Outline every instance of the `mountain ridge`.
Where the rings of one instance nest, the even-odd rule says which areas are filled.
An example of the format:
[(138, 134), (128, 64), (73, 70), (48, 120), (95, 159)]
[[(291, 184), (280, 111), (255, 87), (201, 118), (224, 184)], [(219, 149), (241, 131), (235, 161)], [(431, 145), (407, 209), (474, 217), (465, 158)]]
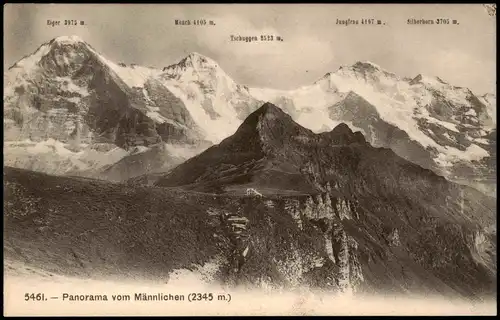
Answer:
[[(206, 60), (218, 67), (222, 70), (219, 64), (214, 60), (208, 56), (195, 51), (193, 51), (174, 62), (164, 67), (156, 66), (147, 66), (138, 64), (134, 62), (127, 65), (146, 68), (164, 71), (170, 67), (182, 64), (182, 61), (188, 60), (190, 56), (202, 58)], [(12, 64), (8, 69), (12, 68), (16, 63), (36, 53), (43, 45), (50, 44), (54, 42), (65, 43), (83, 43), (88, 46), (93, 50), (96, 51), (89, 43), (79, 36), (75, 35), (71, 35), (67, 36), (60, 36), (52, 38), (41, 45), (31, 54), (26, 55)], [(394, 75), (394, 73), (388, 71), (372, 61), (365, 60), (355, 61), (352, 65), (340, 65), (337, 70), (348, 68), (358, 68), (363, 69), (363, 66), (370, 66), (375, 69), (381, 71)], [(419, 78), (435, 78), (446, 84), (449, 83), (436, 76), (429, 76), (421, 74), (417, 74), (416, 76), (402, 77), (412, 80)], [(290, 89), (283, 89), (268, 87), (266, 89), (285, 92), (290, 90), (297, 89), (307, 84), (306, 84)], [(479, 95), (482, 96), (496, 96), (496, 94), (492, 92), (485, 92)], [(337, 71), (329, 71), (312, 83), (314, 83), (328, 75)], [(242, 84), (240, 85), (254, 88), (258, 88), (258, 87)], [(458, 86), (455, 88), (466, 88), (470, 90), (468, 87)]]
[[(195, 140), (205, 140), (216, 144), (233, 133), (249, 114), (266, 102), (273, 102), (301, 125), (315, 132), (331, 131), (340, 121), (362, 133), (371, 144), (394, 149), (400, 156), (456, 181), (478, 180), (483, 192), (494, 193), (495, 185), (490, 183), (494, 169), (488, 159), (496, 158), (496, 149), (489, 147), (495, 144), (496, 136), (492, 134), (496, 127), (495, 95), (476, 96), (468, 89), (452, 86), (438, 79), (421, 81), (430, 78), (422, 76), (416, 81), (402, 79), (371, 62), (357, 62), (350, 66), (343, 66), (334, 72), (330, 72), (312, 84), (293, 91), (252, 88), (238, 84), (212, 59), (195, 52), (162, 69), (113, 63), (80, 38), (61, 36), (40, 46), (33, 60), (48, 47), (81, 46), (97, 57), (100, 71), (105, 65), (104, 74), (118, 84), (118, 89), (104, 99), (119, 100), (137, 110), (148, 126), (158, 128), (163, 141), (173, 133), (179, 143), (193, 135)], [(9, 134), (23, 127), (21, 123), (35, 115), (67, 111), (69, 117), (75, 108), (84, 113), (94, 89), (79, 79), (76, 83), (70, 78), (57, 78), (80, 66), (66, 63), (86, 53), (61, 50), (50, 59), (44, 59), (44, 69), (55, 75), (50, 77), (30, 76), (19, 64), (4, 74), (6, 106), (4, 126)], [(37, 111), (37, 100), (22, 92), (40, 92), (45, 108), (56, 105), (57, 109)], [(148, 133), (141, 132), (135, 143), (148, 147), (150, 136), (154, 132)], [(137, 135), (135, 125), (126, 124), (125, 135)], [(92, 67), (79, 70), (94, 80)], [(60, 139), (60, 134), (52, 134), (48, 128), (48, 138)], [(371, 115), (366, 120), (351, 110)], [(58, 96), (68, 95), (62, 100), (50, 95), (53, 90)], [(353, 94), (364, 100), (352, 100)], [(78, 159), (79, 155), (71, 154), (72, 159)], [(34, 128), (27, 128), (32, 136)], [(97, 114), (97, 122), (103, 115)]]
[[(248, 116), (235, 133), (221, 142), (173, 169), (154, 185), (168, 187), (174, 186), (184, 179), (191, 179), (185, 184), (197, 183), (206, 178), (217, 176), (217, 170), (210, 165), (221, 168), (222, 178), (227, 164), (233, 168), (226, 172), (244, 172), (243, 177), (255, 169), (259, 176), (272, 169), (272, 164), (293, 175), (312, 174), (308, 182), (307, 192), (323, 190), (316, 180), (323, 179), (324, 172), (311, 172), (313, 166), (321, 171), (318, 161), (325, 165), (331, 161), (345, 162), (350, 167), (363, 158), (355, 155), (357, 148), (366, 148), (373, 151), (367, 161), (377, 154), (381, 155), (373, 159), (381, 159), (388, 156), (418, 168), (424, 172), (432, 172), (397, 156), (390, 148), (375, 148), (371, 146), (360, 132), (353, 132), (346, 124), (341, 123), (331, 131), (317, 134), (295, 122), (291, 117), (282, 110), (271, 103), (266, 103)], [(321, 153), (329, 148), (337, 148), (342, 153), (321, 158)], [(169, 183), (164, 185), (163, 181), (168, 181), (172, 177), (176, 177), (173, 184)], [(341, 157), (354, 157), (350, 163)], [(196, 170), (189, 166), (197, 162)], [(307, 152), (311, 153), (315, 156), (308, 158)], [(243, 166), (241, 170), (236, 170), (239, 166)], [(200, 170), (206, 172), (200, 174)]]
[[(468, 286), (465, 274), (471, 272), (486, 288), (494, 283), (489, 281), (495, 272), (495, 200), (470, 187), (458, 185), (431, 171), (404, 159), (390, 149), (372, 147), (359, 132), (354, 132), (345, 124), (340, 124), (330, 132), (317, 134), (293, 122), (290, 116), (271, 103), (266, 103), (250, 115), (233, 135), (157, 178), (153, 186), (190, 192), (215, 193), (219, 196), (255, 197), (255, 203), (261, 202), (273, 210), (284, 209), (303, 229), (308, 220), (325, 233), (325, 249), (334, 243), (345, 243), (345, 250), (333, 245), (330, 260), (342, 261), (339, 249), (348, 251), (346, 261), (337, 265), (346, 272), (345, 285), (362, 290), (364, 281), (379, 277), (377, 268), (388, 268), (389, 255), (382, 258), (384, 266), (371, 265), (369, 252), (390, 250), (403, 269), (414, 269), (413, 262), (426, 269), (428, 273), (461, 293)], [(446, 252), (443, 259), (436, 257), (435, 252)], [(462, 255), (466, 259), (459, 263), (455, 254)], [(456, 240), (458, 247), (447, 246)]]

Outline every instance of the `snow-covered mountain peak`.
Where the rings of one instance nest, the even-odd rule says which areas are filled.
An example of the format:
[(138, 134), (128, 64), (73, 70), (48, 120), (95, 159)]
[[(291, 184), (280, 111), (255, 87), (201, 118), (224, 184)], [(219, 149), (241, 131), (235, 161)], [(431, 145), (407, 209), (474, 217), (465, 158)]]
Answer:
[(75, 35), (70, 35), (72, 36), (61, 36), (54, 38), (51, 42), (57, 43), (60, 44), (68, 44), (85, 43), (85, 41), (81, 38), (80, 37)]
[(196, 52), (193, 52), (181, 60), (176, 64), (171, 65), (163, 69), (162, 78), (168, 81), (174, 79), (179, 81), (182, 83), (197, 83), (203, 87), (201, 91), (209, 90), (207, 91), (229, 90), (236, 90), (237, 85), (231, 77), (212, 59)]
[(184, 60), (188, 63), (193, 67), (198, 68), (219, 68), (219, 65), (212, 59), (201, 54), (196, 52), (191, 52)]
[(332, 75), (335, 76), (335, 75), (340, 76), (356, 77), (360, 74), (370, 74), (374, 75), (377, 74), (382, 73), (390, 75), (395, 75), (387, 71), (382, 68), (378, 65), (369, 61), (359, 61), (350, 66), (348, 65), (343, 65), (338, 68), (337, 71), (331, 72), (326, 73), (322, 78), (318, 79), (315, 83), (320, 83), (326, 79), (330, 79)]
[(340, 66), (337, 71), (327, 73), (313, 84), (325, 86), (329, 89), (343, 82), (348, 81), (350, 84), (352, 81), (364, 83), (381, 83), (392, 86), (401, 80), (395, 74), (384, 69), (375, 63), (368, 61), (359, 61), (350, 66)]
[(399, 77), (394, 74), (383, 69), (376, 64), (368, 61), (359, 61), (350, 66), (340, 66), (337, 71), (327, 73), (313, 84), (322, 90), (335, 93), (347, 93), (352, 90), (358, 93), (363, 92), (369, 94), (373, 91), (390, 92), (397, 91), (397, 86), (400, 81)]
[(192, 52), (187, 56), (179, 61), (179, 62), (166, 67), (162, 70), (170, 74), (175, 74), (179, 75), (186, 72), (190, 71), (201, 72), (208, 72), (206, 71), (215, 72), (223, 72), (219, 65), (212, 59), (201, 54), (196, 52)]
[[(69, 51), (74, 49), (75, 45), (78, 45), (78, 47), (82, 47), (89, 48), (89, 46), (84, 40), (77, 36), (60, 36), (53, 39), (43, 44), (32, 54), (24, 57), (20, 60), (15, 63), (10, 69), (22, 69), (27, 72), (31, 71), (31, 70), (36, 68), (43, 58), (54, 50), (58, 51), (53, 55), (59, 56), (63, 53), (68, 53)], [(66, 48), (67, 46), (71, 46), (71, 49)], [(74, 53), (69, 55), (75, 55)]]
[(359, 61), (346, 69), (351, 70), (359, 74), (374, 76), (379, 76), (377, 77), (384, 76), (390, 78), (396, 79), (398, 78), (395, 74), (384, 69), (382, 67), (375, 63), (368, 61)]

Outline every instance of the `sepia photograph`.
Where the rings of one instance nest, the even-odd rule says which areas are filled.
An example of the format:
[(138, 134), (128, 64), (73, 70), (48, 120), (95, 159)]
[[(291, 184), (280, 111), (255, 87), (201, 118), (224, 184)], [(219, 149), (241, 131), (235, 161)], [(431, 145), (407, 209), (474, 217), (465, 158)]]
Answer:
[(496, 4), (122, 4), (4, 4), (4, 81), (3, 196), (4, 316), (254, 316), (497, 315)]

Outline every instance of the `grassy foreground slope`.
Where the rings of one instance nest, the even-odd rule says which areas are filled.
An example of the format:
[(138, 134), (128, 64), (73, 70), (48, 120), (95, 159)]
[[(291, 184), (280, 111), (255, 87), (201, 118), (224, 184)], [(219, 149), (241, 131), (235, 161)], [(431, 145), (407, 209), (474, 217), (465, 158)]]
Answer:
[[(53, 176), (21, 169), (4, 167), (4, 244), (5, 260), (11, 265), (22, 264), (56, 274), (89, 278), (124, 278), (129, 277), (145, 279), (166, 280), (174, 269), (195, 269), (209, 262), (216, 262), (219, 271), (214, 278), (223, 282), (241, 279), (250, 283), (256, 283), (261, 278), (274, 282), (286, 282), (286, 275), (276, 269), (276, 262), (287, 255), (291, 241), (303, 251), (316, 253), (322, 251), (322, 236), (317, 232), (310, 235), (299, 233), (292, 218), (265, 206), (263, 201), (224, 196), (145, 186), (130, 186), (83, 178)], [(231, 228), (223, 220), (223, 216), (234, 213), (250, 218), (248, 238), (257, 239), (256, 248), (262, 245), (260, 252), (251, 255), (251, 262), (238, 270), (239, 276), (232, 276), (233, 266), (238, 264), (238, 251), (243, 242), (236, 240)], [(266, 225), (262, 225), (265, 215), (273, 212)]]
[(188, 266), (193, 263), (203, 264), (218, 252), (213, 234), (217, 231), (207, 218), (205, 203), (207, 196), (192, 194), (188, 196), (158, 188), (142, 187), (133, 188), (122, 185), (81, 178), (58, 177), (18, 169), (4, 168), (4, 236), (5, 258), (23, 261), (29, 265), (44, 266), (47, 270), (62, 274), (87, 276), (91, 274), (96, 275), (137, 276), (165, 276), (174, 269)]

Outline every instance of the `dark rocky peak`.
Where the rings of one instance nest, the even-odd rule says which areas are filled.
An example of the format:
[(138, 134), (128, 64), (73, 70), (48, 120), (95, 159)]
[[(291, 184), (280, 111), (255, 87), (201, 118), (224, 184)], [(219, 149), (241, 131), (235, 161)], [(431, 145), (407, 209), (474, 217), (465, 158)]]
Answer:
[[(424, 83), (435, 82), (443, 84), (449, 84), (437, 76), (427, 76), (420, 74), (418, 74), (418, 75), (409, 81), (410, 86), (411, 85), (414, 85), (420, 83)], [(458, 89), (462, 89), (459, 87), (455, 88)]]
[(267, 102), (247, 117), (233, 135), (224, 140), (221, 144), (223, 146), (231, 146), (232, 149), (236, 144), (241, 150), (245, 149), (260, 150), (263, 145), (273, 150), (282, 147), (293, 139), (298, 136), (314, 136), (313, 132), (305, 128), (294, 122), (290, 115), (286, 114), (283, 110), (271, 103)]
[(348, 125), (344, 123), (340, 123), (340, 124), (330, 131), (330, 134), (337, 135), (352, 135), (353, 133), (353, 132)]
[(267, 102), (247, 117), (234, 136), (240, 136), (253, 137), (258, 136), (261, 141), (265, 141), (269, 145), (277, 146), (292, 141), (298, 142), (305, 141), (311, 143), (314, 141), (321, 144), (336, 145), (347, 145), (353, 143), (367, 143), (361, 132), (353, 132), (345, 123), (341, 123), (331, 131), (317, 134), (308, 129), (303, 127), (294, 121), (291, 116), (278, 107), (271, 103)]
[(366, 75), (371, 75), (372, 77), (376, 77), (376, 75), (382, 74), (387, 77), (397, 79), (398, 77), (393, 73), (389, 72), (376, 64), (368, 61), (358, 61), (351, 67), (350, 68), (354, 71), (361, 74)]
[(308, 129), (303, 128), (293, 120), (291, 116), (286, 113), (281, 109), (270, 102), (267, 102), (247, 117), (241, 126), (251, 127), (256, 129), (262, 133), (265, 130), (271, 130), (275, 131), (279, 129), (282, 133), (286, 132), (290, 133), (294, 131), (300, 131), (300, 129), (310, 132)]
[(275, 105), (269, 102), (266, 102), (258, 109), (253, 113), (257, 115), (262, 115), (265, 117), (283, 117), (291, 119), (292, 118), (281, 109)]
[(382, 69), (377, 65), (373, 63), (366, 61), (363, 62), (359, 61), (352, 66), (353, 69), (357, 71), (370, 72), (381, 71)]
[(358, 132), (353, 132), (349, 126), (345, 123), (341, 123), (334, 128), (334, 129), (329, 132), (325, 132), (320, 134), (321, 137), (327, 140), (329, 144), (340, 145), (346, 145), (354, 143), (366, 144), (366, 140), (364, 136), (361, 132), (357, 131)]
[(412, 85), (416, 84), (422, 81), (423, 77), (421, 74), (418, 74), (417, 76), (409, 81), (409, 84)]
[[(443, 84), (448, 84), (448, 83), (439, 77), (435, 76), (437, 77), (435, 77), (437, 81)], [(458, 88), (460, 88), (459, 86)]]

